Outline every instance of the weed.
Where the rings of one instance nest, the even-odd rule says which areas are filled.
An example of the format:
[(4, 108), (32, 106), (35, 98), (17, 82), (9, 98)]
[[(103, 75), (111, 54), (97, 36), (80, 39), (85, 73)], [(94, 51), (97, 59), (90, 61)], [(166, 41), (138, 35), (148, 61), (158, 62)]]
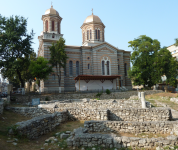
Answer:
[(106, 89), (106, 92), (108, 95), (112, 93), (111, 92), (109, 89)]
[(99, 93), (95, 96), (97, 97), (101, 98), (99, 97), (101, 96), (103, 92)]
[(45, 101), (50, 101), (50, 100), (49, 96), (46, 96), (45, 99)]

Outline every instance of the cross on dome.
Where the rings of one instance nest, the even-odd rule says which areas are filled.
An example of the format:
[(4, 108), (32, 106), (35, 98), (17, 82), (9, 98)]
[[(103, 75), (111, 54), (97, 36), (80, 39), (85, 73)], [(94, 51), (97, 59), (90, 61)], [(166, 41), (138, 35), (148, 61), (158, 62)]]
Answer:
[(92, 10), (91, 9), (92, 12), (92, 16), (93, 14), (93, 7)]

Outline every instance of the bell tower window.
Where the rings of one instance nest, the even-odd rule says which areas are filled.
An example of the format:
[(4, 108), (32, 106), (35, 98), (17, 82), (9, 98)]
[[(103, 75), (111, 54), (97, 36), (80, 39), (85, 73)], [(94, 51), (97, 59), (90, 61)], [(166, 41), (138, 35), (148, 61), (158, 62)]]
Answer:
[(58, 33), (60, 34), (59, 21), (58, 23)]
[(52, 21), (52, 31), (54, 31), (54, 21)]
[(100, 30), (98, 30), (98, 38), (100, 41)]
[(90, 28), (90, 39), (92, 39), (92, 32)]
[(87, 30), (87, 40), (89, 40), (89, 30)]
[(95, 31), (95, 39), (97, 39), (97, 28)]
[(46, 20), (45, 23), (45, 30), (47, 33), (48, 29), (48, 20)]

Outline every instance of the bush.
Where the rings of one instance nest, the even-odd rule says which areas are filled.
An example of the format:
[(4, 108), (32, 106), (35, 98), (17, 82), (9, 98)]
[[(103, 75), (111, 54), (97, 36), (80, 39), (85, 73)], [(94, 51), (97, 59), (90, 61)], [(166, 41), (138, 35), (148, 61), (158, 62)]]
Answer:
[(10, 97), (11, 102), (12, 101), (16, 101), (16, 97)]
[(106, 93), (109, 95), (111, 92), (109, 89), (106, 89)]
[(45, 101), (50, 101), (50, 100), (49, 96), (46, 96), (45, 99)]
[(101, 96), (103, 92), (99, 93), (95, 96), (97, 97), (101, 98), (99, 97)]

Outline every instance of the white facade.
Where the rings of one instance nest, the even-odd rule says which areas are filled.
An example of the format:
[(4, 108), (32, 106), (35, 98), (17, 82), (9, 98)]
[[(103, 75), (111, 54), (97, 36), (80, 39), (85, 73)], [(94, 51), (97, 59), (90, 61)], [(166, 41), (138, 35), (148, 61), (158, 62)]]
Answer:
[[(80, 80), (80, 91), (95, 90), (101, 90), (105, 91), (107, 89), (111, 90), (112, 89), (116, 89), (116, 79), (112, 80), (114, 81), (106, 80), (102, 83), (100, 80), (90, 80), (87, 84), (86, 81), (82, 80)], [(76, 91), (79, 91), (79, 81), (77, 81), (76, 85), (75, 83)]]
[(173, 58), (174, 56), (178, 61), (178, 46), (172, 45), (167, 48), (171, 53)]

